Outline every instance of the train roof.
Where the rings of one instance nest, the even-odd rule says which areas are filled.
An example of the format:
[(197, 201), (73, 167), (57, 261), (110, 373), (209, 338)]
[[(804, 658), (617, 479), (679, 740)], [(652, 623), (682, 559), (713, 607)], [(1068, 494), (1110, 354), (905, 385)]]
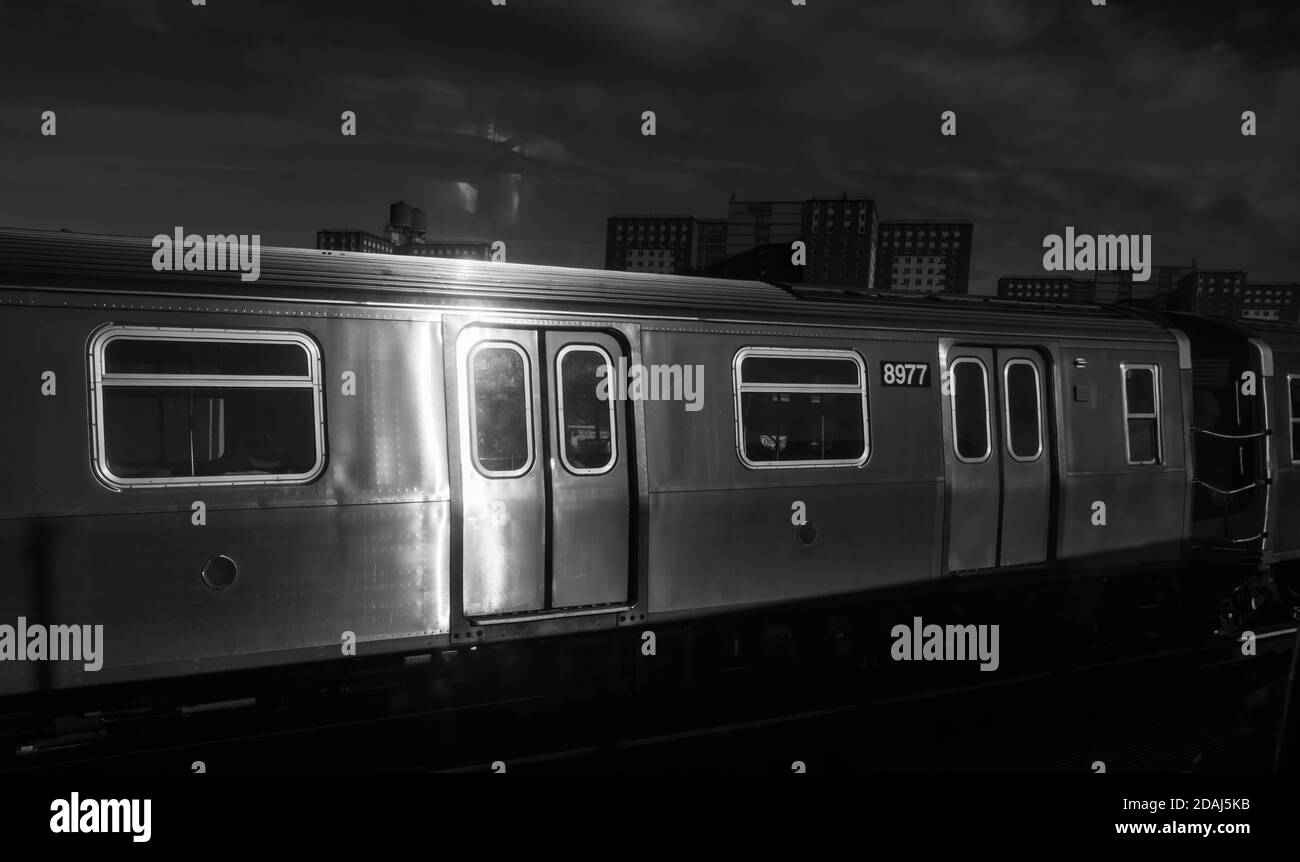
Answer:
[(1282, 348), (1294, 351), (1300, 351), (1300, 327), (1293, 323), (1255, 320), (1235, 320), (1241, 329), (1254, 336), (1259, 338), (1275, 348)]
[(1088, 336), (1166, 341), (1172, 338), (1160, 323), (1114, 306), (1039, 302), (991, 297), (932, 294), (914, 296), (766, 282), (292, 248), (260, 247), (260, 279), (243, 282), (238, 271), (154, 271), (152, 239), (23, 229), (0, 229), (0, 290), (31, 289), (297, 302), (354, 302), (359, 304), (453, 306), (664, 318), (971, 331), (1027, 332), (1042, 336)]
[(1201, 315), (1185, 312), (1160, 312), (1159, 317), (1168, 321), (1174, 326), (1179, 326), (1189, 319), (1196, 319), (1209, 324), (1216, 325), (1232, 332), (1243, 338), (1255, 338), (1261, 340), (1275, 350), (1279, 349), (1290, 352), (1300, 352), (1300, 325), (1289, 322)]

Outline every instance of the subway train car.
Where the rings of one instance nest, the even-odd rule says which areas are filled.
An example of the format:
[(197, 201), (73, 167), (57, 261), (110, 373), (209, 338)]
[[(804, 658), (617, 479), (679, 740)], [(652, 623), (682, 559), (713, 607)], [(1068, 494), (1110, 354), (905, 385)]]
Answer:
[[(155, 271), (150, 240), (0, 230), (0, 351), (5, 371), (0, 435), (0, 659), (0, 694), (17, 694), (366, 655), (399, 654), (653, 624), (949, 580), (1182, 566), (1197, 553), (1215, 554), (1247, 573), (1267, 573), (1300, 557), (1296, 427), (1300, 342), (1296, 329), (1091, 306), (1050, 306), (981, 298), (853, 296), (775, 284), (290, 249), (262, 249), (256, 282), (235, 271)], [(68, 660), (76, 637), (99, 640), (94, 661)]]
[(1189, 536), (1189, 559), (1253, 566), (1259, 574), (1240, 584), (1233, 606), (1224, 608), (1225, 624), (1241, 620), (1260, 604), (1279, 603), (1294, 617), (1300, 606), (1296, 575), (1300, 573), (1300, 430), (1295, 423), (1300, 415), (1300, 328), (1290, 324), (1202, 317), (1185, 313), (1164, 313), (1159, 318), (1188, 336), (1192, 355), (1192, 393), (1186, 431), (1192, 450), (1192, 519)]
[(1293, 325), (1254, 321), (1235, 321), (1173, 313), (1162, 317), (1189, 335), (1192, 344), (1193, 400), (1188, 432), (1193, 444), (1194, 475), (1193, 542), (1202, 545), (1219, 545), (1241, 551), (1265, 565), (1291, 568), (1300, 556), (1300, 508), (1300, 475), (1300, 442), (1293, 424), (1300, 413), (1300, 329)]

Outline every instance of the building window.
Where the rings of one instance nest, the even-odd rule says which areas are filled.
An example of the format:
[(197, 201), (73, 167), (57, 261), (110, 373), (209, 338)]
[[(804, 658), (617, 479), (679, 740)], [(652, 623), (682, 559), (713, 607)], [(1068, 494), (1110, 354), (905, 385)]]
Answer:
[(1160, 427), (1159, 410), (1158, 365), (1133, 365), (1123, 364), (1122, 368), (1123, 380), (1123, 403), (1126, 426), (1125, 430), (1129, 465), (1160, 464)]
[(861, 357), (855, 351), (770, 348), (745, 348), (737, 353), (734, 363), (736, 395), (738, 453), (743, 463), (752, 468), (862, 466), (869, 456), (868, 412), (865, 367)]
[(1005, 365), (1004, 378), (1007, 441), (1010, 454), (1016, 461), (1035, 461), (1042, 453), (1040, 381), (1037, 366), (1029, 360), (1013, 359)]
[(482, 474), (489, 477), (512, 477), (525, 475), (532, 466), (532, 398), (528, 358), (522, 347), (512, 342), (485, 341), (474, 346), (468, 356), (469, 371), (470, 433), (473, 462)]
[(982, 361), (972, 357), (960, 357), (951, 364), (951, 393), (954, 446), (958, 459), (968, 463), (986, 461), (991, 455), (987, 371)]
[(320, 354), (315, 342), (303, 334), (290, 332), (116, 326), (102, 329), (91, 344), (92, 430), (94, 467), (104, 480), (115, 487), (303, 483), (316, 479), (325, 466)]

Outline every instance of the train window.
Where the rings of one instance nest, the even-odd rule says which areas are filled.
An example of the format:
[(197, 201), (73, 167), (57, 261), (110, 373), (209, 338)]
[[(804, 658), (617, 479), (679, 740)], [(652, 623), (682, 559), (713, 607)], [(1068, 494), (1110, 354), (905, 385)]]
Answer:
[(299, 344), (274, 342), (246, 343), (120, 338), (108, 342), (104, 349), (104, 371), (113, 375), (140, 374), (154, 375), (169, 374), (265, 377), (271, 376), (309, 377), (309, 355)]
[(991, 455), (989, 412), (989, 394), (986, 368), (980, 360), (970, 357), (960, 357), (951, 362), (951, 395), (954, 444), (957, 457), (964, 462), (978, 462), (986, 460)]
[(474, 461), (480, 472), (489, 477), (511, 477), (525, 475), (532, 467), (532, 398), (527, 357), (522, 347), (512, 342), (483, 342), (474, 346), (468, 359), (470, 365), (469, 392), (471, 403), (471, 435)]
[(1128, 464), (1160, 464), (1160, 425), (1159, 410), (1158, 365), (1133, 365), (1123, 364), (1122, 368), (1123, 380), (1123, 397), (1128, 458)]
[(562, 434), (561, 459), (566, 469), (575, 474), (599, 474), (611, 470), (616, 458), (614, 434), (615, 420), (615, 399), (611, 397), (599, 398), (598, 393), (601, 380), (612, 381), (614, 373), (612, 360), (604, 350), (593, 345), (569, 345), (562, 349), (557, 358), (559, 384), (558, 391), (558, 419)]
[(1300, 463), (1300, 376), (1294, 375), (1288, 377), (1291, 427), (1291, 458), (1293, 463)]
[(862, 466), (869, 456), (868, 416), (864, 364), (857, 352), (845, 350), (804, 350), (781, 348), (744, 348), (736, 354), (735, 368), (738, 450), (742, 462), (753, 469), (810, 466)]
[(743, 379), (746, 384), (784, 384), (791, 383), (805, 385), (831, 384), (858, 387), (862, 376), (860, 366), (854, 362), (841, 359), (796, 358), (760, 355), (746, 356), (742, 367)]
[(103, 480), (117, 487), (308, 482), (316, 477), (324, 467), (324, 434), (319, 352), (314, 342), (302, 334), (286, 332), (114, 326), (99, 331), (91, 346), (94, 463)]
[(1005, 403), (1007, 440), (1011, 457), (1018, 461), (1034, 461), (1042, 454), (1040, 381), (1036, 364), (1029, 360), (1013, 359), (1005, 364)]

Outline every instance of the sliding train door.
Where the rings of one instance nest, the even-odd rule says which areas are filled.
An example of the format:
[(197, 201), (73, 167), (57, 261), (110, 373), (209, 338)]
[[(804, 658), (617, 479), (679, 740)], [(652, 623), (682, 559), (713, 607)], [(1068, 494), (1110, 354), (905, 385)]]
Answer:
[(1041, 354), (1031, 349), (998, 347), (996, 351), (998, 419), (1001, 438), (1000, 459), (1002, 490), (998, 565), (1003, 566), (1025, 565), (1045, 562), (1048, 557), (1048, 542), (1052, 505), (1052, 484), (1051, 449), (1048, 445), (1047, 371)]
[(626, 411), (608, 388), (625, 354), (619, 342), (603, 331), (501, 328), (470, 325), (456, 336), (456, 369), (459, 397), (463, 615), (470, 620), (625, 603), (629, 597), (630, 540), (633, 507), (628, 473), (631, 449)]
[(476, 328), (463, 331), (457, 345), (457, 369), (460, 386), (460, 423), (463, 599), (464, 615), (473, 617), (545, 608), (546, 588), (546, 471), (541, 463), (545, 456), (540, 450), (541, 373), (538, 361), (538, 337), (536, 331)]
[(1030, 348), (953, 344), (947, 347), (944, 392), (946, 456), (950, 494), (948, 520), (948, 570), (959, 571), (1041, 563), (1048, 559), (1048, 538), (1052, 507), (1052, 477), (1047, 366), (1041, 352)]
[(626, 412), (610, 391), (622, 351), (611, 336), (593, 332), (544, 332), (543, 347), (550, 384), (547, 389), (547, 420), (550, 457), (547, 465), (550, 494), (550, 607), (563, 608), (626, 602), (628, 595), (631, 507)]

